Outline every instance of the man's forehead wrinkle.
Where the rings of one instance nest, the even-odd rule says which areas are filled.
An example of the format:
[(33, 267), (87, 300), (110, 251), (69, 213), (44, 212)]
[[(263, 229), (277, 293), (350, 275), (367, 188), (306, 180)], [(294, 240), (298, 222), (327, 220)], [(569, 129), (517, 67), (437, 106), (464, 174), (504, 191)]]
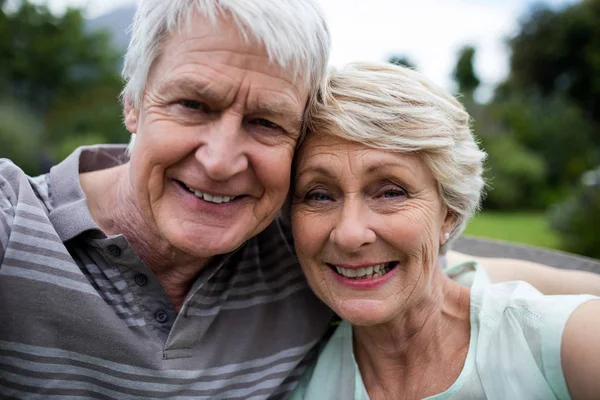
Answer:
[(225, 44), (235, 43), (243, 45), (249, 48), (256, 48), (266, 53), (266, 46), (249, 34), (247, 28), (240, 24), (236, 23), (230, 12), (221, 10), (215, 19), (208, 18), (202, 13), (195, 9), (193, 9), (189, 16), (185, 18), (179, 28), (174, 30), (174, 35), (178, 36), (182, 39), (197, 39), (216, 38), (221, 39), (216, 43)]
[[(293, 92), (299, 96), (300, 87), (296, 84), (292, 76), (287, 74), (278, 67), (274, 66), (267, 72), (252, 68), (252, 64), (248, 65), (248, 60), (242, 61), (243, 56), (238, 63), (236, 58), (216, 60), (212, 56), (212, 60), (208, 58), (200, 60), (194, 57), (190, 57), (174, 65), (165, 64), (163, 68), (167, 68), (168, 73), (176, 73), (181, 69), (191, 69), (185, 73), (199, 74), (204, 70), (208, 70), (228, 80), (232, 79), (223, 71), (226, 69), (236, 69), (245, 76), (251, 73), (265, 77), (271, 80), (280, 80), (285, 84), (281, 86), (293, 88)], [(218, 54), (231, 53), (221, 51), (205, 51), (213, 56)], [(260, 62), (260, 66), (264, 65), (264, 61), (256, 60)], [(216, 77), (210, 77), (209, 79), (214, 80)], [(190, 53), (199, 53), (197, 50)]]
[(230, 53), (241, 56), (245, 56), (268, 59), (270, 64), (276, 67), (280, 66), (271, 60), (264, 45), (250, 41), (245, 41), (240, 37), (238, 40), (232, 39), (228, 32), (213, 30), (214, 31), (202, 32), (201, 34), (188, 32), (185, 36), (182, 35), (174, 36), (167, 40), (165, 47), (165, 53), (178, 53), (183, 54), (192, 52), (203, 53), (209, 52), (222, 53)]
[(227, 66), (253, 70), (264, 69), (266, 63), (271, 78), (275, 76), (293, 84), (297, 80), (293, 73), (286, 69), (281, 67), (270, 59), (264, 47), (242, 41), (230, 40), (229, 35), (221, 35), (217, 32), (208, 32), (199, 36), (171, 38), (166, 44), (163, 58), (175, 62), (191, 63), (198, 62), (195, 58), (204, 57), (203, 62), (218, 63)]
[[(197, 41), (193, 39), (187, 39), (188, 44), (182, 43), (178, 46), (171, 48), (170, 54), (179, 55), (199, 54), (212, 53), (216, 55), (222, 56), (226, 55), (243, 57), (245, 58), (249, 57), (255, 59), (268, 59), (268, 55), (258, 49), (245, 49), (233, 46), (228, 47), (226, 42), (220, 43), (204, 43), (192, 44), (188, 42)], [(279, 68), (278, 64), (273, 63), (269, 60), (269, 65), (274, 67)]]
[[(166, 58), (172, 60), (179, 60), (185, 63), (196, 63), (205, 64), (207, 61), (225, 66), (231, 68), (233, 67), (244, 70), (249, 70), (263, 75), (267, 75), (272, 78), (277, 78), (295, 86), (298, 80), (289, 70), (280, 67), (278, 64), (271, 61), (266, 53), (256, 49), (226, 48), (212, 44), (210, 47), (205, 46), (191, 46), (185, 49), (172, 48), (170, 53), (165, 52)], [(259, 72), (259, 68), (263, 69), (266, 63), (268, 74), (264, 72)], [(199, 61), (198, 58), (204, 58)]]

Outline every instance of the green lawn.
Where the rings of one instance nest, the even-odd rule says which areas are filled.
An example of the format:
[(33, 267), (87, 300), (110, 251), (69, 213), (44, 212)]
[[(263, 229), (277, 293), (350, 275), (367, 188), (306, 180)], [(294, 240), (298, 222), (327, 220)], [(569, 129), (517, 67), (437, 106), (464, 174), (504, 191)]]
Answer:
[(552, 248), (559, 249), (559, 240), (554, 233), (550, 231), (547, 222), (543, 213), (533, 213), (523, 212), (515, 213), (483, 212), (474, 218), (467, 227), (465, 235), (476, 236), (521, 243), (541, 247)]

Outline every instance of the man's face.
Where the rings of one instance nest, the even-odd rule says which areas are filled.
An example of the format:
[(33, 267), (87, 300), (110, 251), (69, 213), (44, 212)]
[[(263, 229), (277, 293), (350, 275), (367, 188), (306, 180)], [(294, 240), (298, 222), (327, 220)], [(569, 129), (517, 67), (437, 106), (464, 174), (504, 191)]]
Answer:
[(299, 135), (302, 116), (308, 93), (300, 78), (295, 80), (291, 73), (270, 63), (263, 46), (245, 42), (231, 21), (220, 20), (217, 31), (208, 20), (196, 16), (188, 27), (166, 41), (161, 57), (154, 64), (150, 72), (146, 91), (139, 109), (126, 108), (126, 123), (128, 130), (136, 135), (130, 166), (130, 180), (136, 203), (149, 229), (179, 250), (196, 257), (210, 257), (233, 250), (268, 226), (282, 206), (288, 190), (292, 157)]

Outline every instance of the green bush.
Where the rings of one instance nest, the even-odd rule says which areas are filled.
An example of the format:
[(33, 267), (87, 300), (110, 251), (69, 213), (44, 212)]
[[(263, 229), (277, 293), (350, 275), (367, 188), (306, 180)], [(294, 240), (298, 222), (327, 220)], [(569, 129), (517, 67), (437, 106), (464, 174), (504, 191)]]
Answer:
[(39, 174), (43, 170), (45, 162), (44, 155), (40, 153), (40, 140), (41, 128), (36, 118), (14, 103), (6, 101), (0, 102), (0, 158), (7, 158), (11, 160), (28, 174), (34, 175)]
[(543, 190), (545, 175), (545, 164), (542, 158), (536, 154), (527, 150), (509, 135), (487, 137), (483, 144), (485, 149), (488, 153), (488, 157), (485, 175), (486, 180), (489, 186), (487, 195), (484, 201), (484, 209), (512, 210), (533, 209), (542, 207), (539, 194)]
[(570, 198), (552, 208), (549, 214), (551, 228), (557, 232), (561, 241), (561, 247), (568, 251), (600, 259), (600, 167), (598, 169), (586, 174), (582, 185)]

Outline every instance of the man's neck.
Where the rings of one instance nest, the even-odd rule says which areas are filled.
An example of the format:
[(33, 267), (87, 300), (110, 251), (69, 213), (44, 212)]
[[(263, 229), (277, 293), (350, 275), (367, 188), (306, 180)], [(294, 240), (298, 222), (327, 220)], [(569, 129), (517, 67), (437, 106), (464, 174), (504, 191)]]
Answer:
[(176, 310), (180, 310), (198, 273), (209, 263), (211, 259), (201, 259), (182, 252), (160, 237), (158, 230), (153, 221), (149, 223), (143, 216), (135, 200), (128, 176), (128, 163), (120, 166), (103, 170), (80, 174), (80, 180), (82, 188), (87, 197), (88, 207), (93, 218), (103, 232), (108, 236), (123, 234), (127, 239), (136, 254), (155, 275), (159, 280)]
[[(458, 377), (464, 365), (470, 341), (469, 290), (439, 275), (432, 279), (431, 292), (419, 299), (403, 313), (388, 323), (370, 327), (354, 327), (354, 353), (366, 387), (372, 399), (390, 398), (399, 399), (422, 398), (445, 391)], [(435, 273), (444, 273), (440, 270)]]

